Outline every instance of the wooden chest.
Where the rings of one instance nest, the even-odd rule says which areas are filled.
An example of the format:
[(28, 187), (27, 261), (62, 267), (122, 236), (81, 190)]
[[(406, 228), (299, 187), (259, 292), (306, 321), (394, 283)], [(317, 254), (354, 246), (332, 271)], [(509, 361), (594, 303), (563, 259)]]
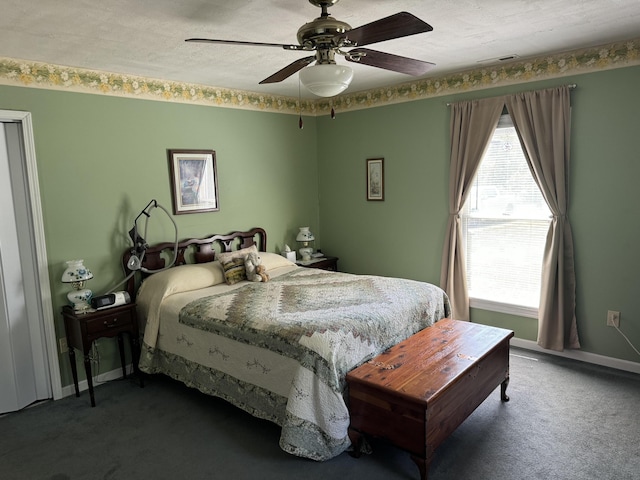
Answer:
[(509, 340), (514, 335), (512, 331), (483, 325), (449, 319), (444, 319), (417, 333), (368, 362), (350, 372), (347, 376), (351, 422), (349, 432), (356, 454), (359, 450), (362, 434), (384, 437), (400, 448), (408, 451), (420, 470), (421, 478), (426, 480), (429, 466), (435, 450), (487, 397), (497, 386), (501, 384), (501, 400), (508, 401), (506, 390), (509, 378)]

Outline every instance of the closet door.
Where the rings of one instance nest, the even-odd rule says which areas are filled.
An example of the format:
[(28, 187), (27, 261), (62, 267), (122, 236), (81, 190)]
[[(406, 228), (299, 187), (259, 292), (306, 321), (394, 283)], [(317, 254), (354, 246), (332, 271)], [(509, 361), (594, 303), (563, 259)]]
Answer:
[(0, 229), (0, 413), (16, 411), (34, 402), (52, 396), (45, 352), (41, 310), (38, 300), (40, 296), (35, 269), (33, 237), (28, 219), (29, 206), (23, 167), (22, 133), (20, 123), (0, 123)]

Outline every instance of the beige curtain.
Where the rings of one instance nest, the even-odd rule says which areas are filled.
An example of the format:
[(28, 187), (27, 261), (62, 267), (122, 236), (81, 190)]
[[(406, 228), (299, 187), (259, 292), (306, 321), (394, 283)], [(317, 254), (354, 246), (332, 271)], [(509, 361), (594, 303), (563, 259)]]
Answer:
[(552, 89), (530, 92), (505, 97), (506, 106), (512, 118), (532, 173), (553, 215), (545, 246), (538, 320), (538, 344), (543, 348), (561, 351), (565, 348), (580, 348), (575, 315), (575, 276), (572, 231), (567, 215), (569, 180), (570, 136), (570, 87), (560, 87)]
[(469, 188), (495, 129), (504, 106), (504, 98), (492, 98), (483, 100), (459, 102), (452, 105), (450, 128), (451, 134), (451, 151), (449, 185), (449, 217), (443, 252), (440, 285), (450, 297), (453, 318), (461, 320), (469, 320), (469, 301), (466, 277), (465, 257), (461, 233), (459, 213), (469, 192)]

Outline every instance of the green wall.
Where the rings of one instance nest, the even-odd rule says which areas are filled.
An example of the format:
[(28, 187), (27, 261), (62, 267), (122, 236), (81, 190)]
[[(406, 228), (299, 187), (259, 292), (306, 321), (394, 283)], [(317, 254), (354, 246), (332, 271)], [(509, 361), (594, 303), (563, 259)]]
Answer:
[[(621, 328), (636, 346), (640, 345), (640, 284), (637, 273), (640, 257), (635, 241), (640, 235), (636, 209), (640, 199), (636, 184), (640, 173), (637, 135), (640, 106), (640, 66), (467, 93), (337, 114), (335, 121), (327, 117), (305, 118), (305, 129), (297, 129), (297, 116), (18, 87), (0, 86), (0, 108), (32, 112), (53, 301), (56, 312), (65, 304), (68, 288), (59, 282), (65, 260), (82, 257), (96, 276), (88, 285), (98, 294), (108, 290), (123, 277), (119, 263), (122, 252), (130, 246), (127, 234), (137, 213), (153, 198), (171, 210), (167, 148), (215, 149), (221, 211), (175, 216), (182, 238), (261, 226), (268, 230), (268, 250), (278, 252), (285, 242), (293, 246), (298, 226), (310, 225), (323, 252), (340, 257), (339, 268), (344, 271), (406, 277), (439, 284), (441, 254), (448, 214), (449, 102), (573, 83), (579, 86), (572, 94), (573, 113), (570, 217), (576, 249), (578, 327), (584, 351), (631, 361), (640, 360), (620, 335), (605, 324), (606, 310), (621, 310)], [(514, 329), (519, 338), (536, 340), (536, 320), (472, 309), (473, 321)], [(365, 196), (365, 159), (385, 158), (385, 202), (367, 202)], [(115, 342), (101, 342), (101, 373), (118, 367)], [(173, 236), (171, 224), (158, 211), (149, 242), (164, 240)], [(60, 356), (63, 385), (72, 383), (67, 357)], [(61, 317), (56, 314), (57, 337), (64, 337)]]
[[(620, 310), (622, 331), (640, 349), (640, 249), (636, 246), (640, 235), (639, 200), (640, 158), (638, 140), (640, 101), (640, 67), (630, 67), (540, 82), (479, 91), (351, 112), (338, 112), (335, 121), (325, 117), (318, 118), (318, 154), (320, 217), (323, 251), (340, 257), (340, 269), (352, 272), (407, 277), (439, 284), (442, 248), (448, 215), (447, 195), (448, 183), (450, 102), (574, 83), (578, 86), (572, 93), (571, 193), (569, 215), (573, 230), (576, 256), (578, 328), (583, 351), (636, 362), (640, 359), (620, 334), (606, 324), (606, 310)], [(536, 340), (537, 320), (472, 309), (472, 321), (514, 329), (519, 338)], [(367, 202), (365, 198), (365, 158), (385, 157), (385, 202)]]
[[(299, 225), (308, 225), (318, 232), (318, 209), (315, 118), (305, 118), (305, 129), (298, 130), (297, 116), (25, 88), (0, 86), (0, 109), (28, 111), (32, 114), (53, 303), (56, 313), (65, 304), (68, 287), (59, 282), (66, 259), (83, 258), (96, 277), (87, 284), (96, 294), (105, 293), (123, 278), (120, 265), (121, 254), (130, 246), (127, 234), (135, 218), (152, 198), (172, 212), (167, 148), (216, 150), (220, 211), (174, 216), (181, 238), (248, 229), (259, 225), (268, 232), (268, 251), (279, 251), (285, 242), (294, 245)], [(173, 226), (160, 210), (153, 211), (148, 239), (150, 243), (173, 239)], [(100, 341), (101, 373), (118, 367), (115, 341)], [(68, 358), (60, 355), (63, 386), (72, 383)], [(60, 315), (56, 315), (57, 338), (65, 337)]]

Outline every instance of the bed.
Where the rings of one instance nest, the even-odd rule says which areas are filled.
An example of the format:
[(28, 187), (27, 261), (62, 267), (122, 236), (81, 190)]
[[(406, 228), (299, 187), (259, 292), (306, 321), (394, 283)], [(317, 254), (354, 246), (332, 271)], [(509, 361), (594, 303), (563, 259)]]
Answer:
[[(334, 272), (300, 267), (281, 256), (266, 251), (266, 232), (259, 227), (246, 231), (186, 240), (178, 244), (176, 266), (128, 282), (127, 288), (137, 304), (143, 339), (139, 368), (147, 374), (164, 374), (208, 394), (222, 398), (257, 417), (269, 420), (281, 426), (280, 448), (291, 454), (320, 461), (335, 457), (349, 448), (349, 417), (345, 376), (349, 371), (449, 314), (450, 310), (447, 295), (437, 286), (412, 280)], [(270, 279), (266, 282), (251, 282), (235, 275), (242, 259), (249, 251), (258, 251)], [(149, 270), (162, 269), (175, 244), (165, 243), (147, 248), (142, 265)], [(127, 265), (129, 252), (122, 260)]]

